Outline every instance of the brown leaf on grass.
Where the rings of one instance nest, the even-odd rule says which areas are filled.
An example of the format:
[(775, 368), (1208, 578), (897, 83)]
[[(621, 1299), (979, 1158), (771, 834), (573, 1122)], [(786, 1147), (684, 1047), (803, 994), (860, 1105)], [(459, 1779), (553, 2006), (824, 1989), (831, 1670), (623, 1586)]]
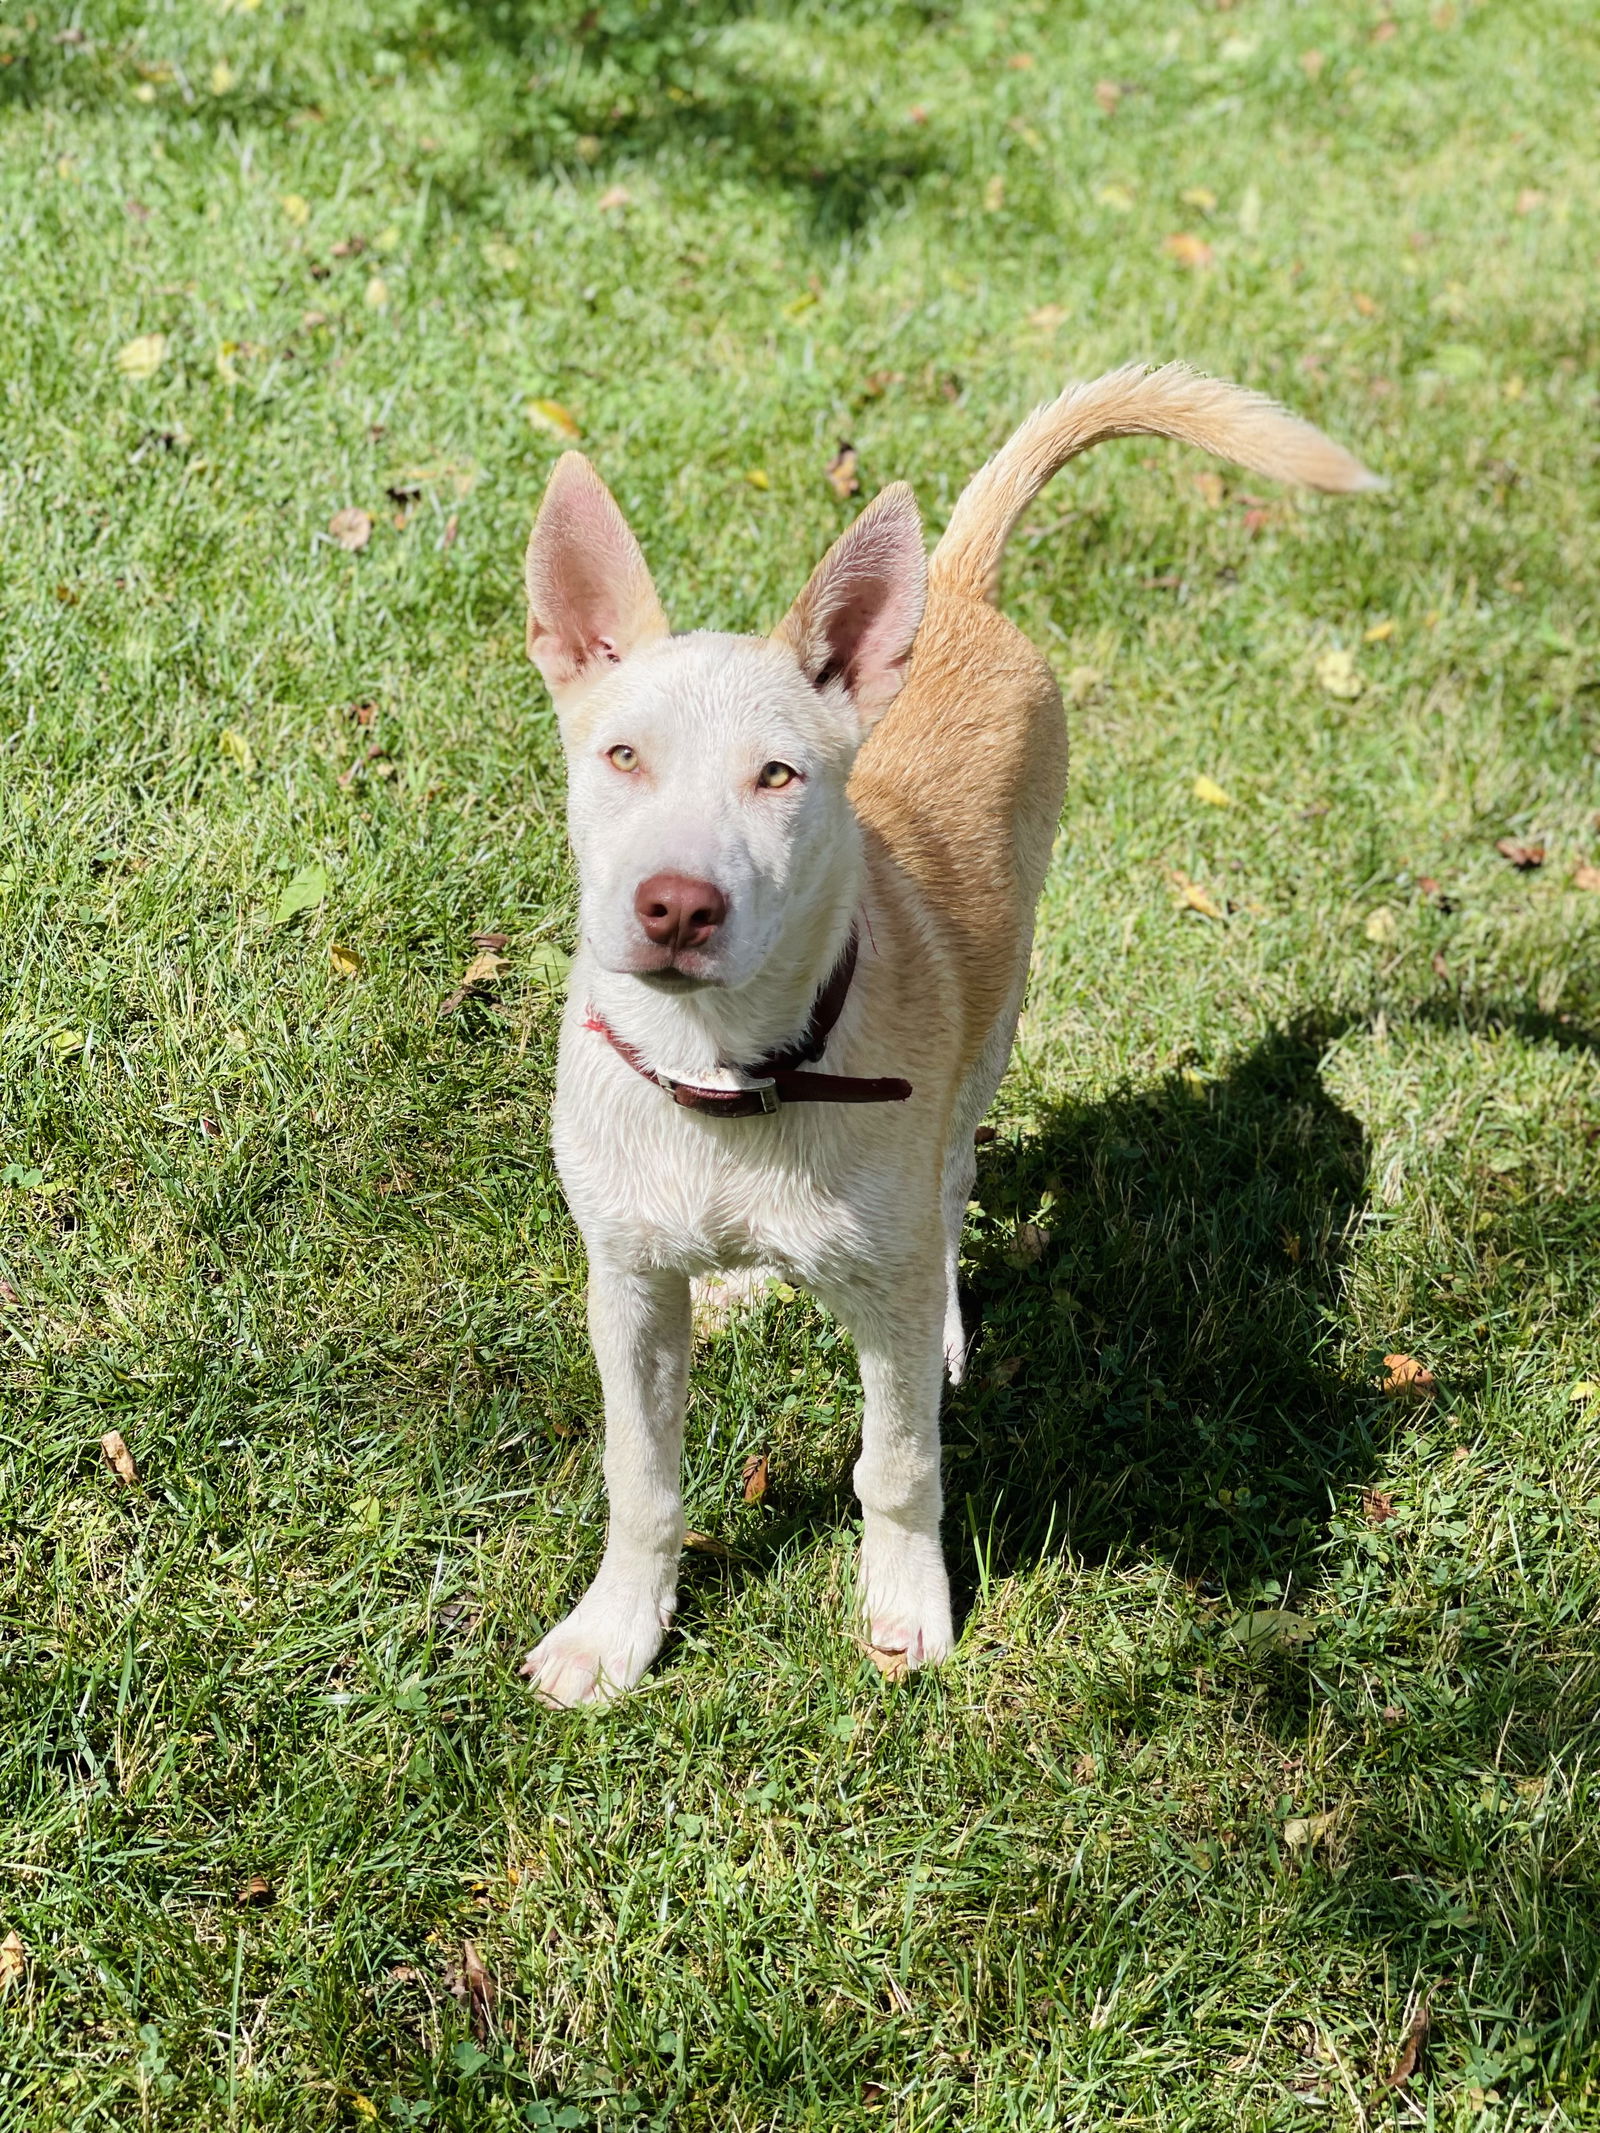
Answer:
[(0, 1944), (0, 1994), (6, 1993), (14, 1986), (25, 1981), (27, 1965), (27, 1951), (19, 1933), (14, 1928)]
[(1042, 1257), (1050, 1242), (1050, 1232), (1036, 1223), (1026, 1222), (1018, 1225), (1014, 1240), (1004, 1255), (1008, 1264), (1019, 1267), (1035, 1263)]
[(1520, 871), (1532, 871), (1543, 866), (1546, 855), (1543, 843), (1530, 843), (1507, 837), (1497, 840), (1495, 848), (1500, 855)]
[(1120, 83), (1107, 79), (1095, 82), (1093, 93), (1095, 102), (1108, 117), (1115, 113), (1122, 99), (1123, 91)]
[(9, 1281), (0, 1278), (0, 1304), (10, 1307), (19, 1304), (21, 1300), (20, 1293)]
[(1586, 862), (1579, 862), (1575, 868), (1572, 878), (1573, 886), (1581, 890), (1592, 891), (1600, 891), (1600, 866)]
[(870, 1662), (886, 1680), (893, 1682), (904, 1680), (909, 1674), (909, 1662), (905, 1650), (888, 1650), (874, 1646), (869, 1643), (863, 1646), (865, 1654)]
[(683, 1546), (687, 1551), (725, 1560), (731, 1558), (731, 1551), (726, 1545), (703, 1533), (693, 1530), (689, 1530), (684, 1533)]
[(114, 1429), (105, 1433), (101, 1440), (101, 1450), (106, 1461), (123, 1485), (131, 1488), (139, 1486), (140, 1478), (135, 1460), (121, 1433)]
[(276, 1902), (276, 1893), (270, 1881), (259, 1873), (251, 1876), (237, 1893), (235, 1901), (239, 1907), (252, 1906), (264, 1907)]
[(1404, 2041), (1394, 2064), (1385, 2080), (1385, 2086), (1394, 2090), (1403, 2089), (1416, 2072), (1431, 2023), (1431, 2013), (1426, 1996), (1419, 1999)]
[(1435, 950), (1431, 958), (1431, 966), (1435, 975), (1443, 982), (1449, 984), (1451, 980), (1448, 965), (1442, 951)]
[(366, 547), (371, 538), (374, 522), (370, 514), (359, 507), (346, 507), (335, 513), (329, 521), (328, 532), (335, 543), (348, 552), (358, 552)]
[(1170, 233), (1163, 241), (1162, 250), (1179, 265), (1187, 270), (1201, 270), (1209, 268), (1213, 262), (1212, 246), (1202, 238), (1190, 232)]
[(1270, 524), (1271, 514), (1267, 507), (1258, 505), (1248, 508), (1244, 513), (1242, 523), (1244, 532), (1248, 538), (1255, 538)]
[(827, 465), (826, 478), (836, 498), (844, 501), (857, 494), (861, 486), (858, 471), (856, 450), (848, 440), (841, 440), (837, 452)]
[(741, 1488), (743, 1500), (748, 1503), (760, 1503), (767, 1493), (769, 1473), (769, 1461), (766, 1453), (752, 1455), (746, 1462), (742, 1474)]
[(892, 387), (905, 382), (904, 373), (892, 369), (880, 368), (872, 371), (863, 379), (859, 391), (860, 398), (868, 399), (879, 398)]
[(372, 699), (364, 699), (352, 704), (348, 709), (347, 715), (360, 727), (370, 727), (376, 715), (377, 707)]
[(1375, 1527), (1390, 1520), (1396, 1513), (1393, 1498), (1389, 1492), (1370, 1486), (1363, 1490), (1362, 1504), (1364, 1516), (1368, 1524)]
[(621, 209), (631, 203), (632, 195), (626, 186), (617, 183), (601, 194), (596, 204), (599, 212), (608, 213)]
[(440, 544), (442, 549), (447, 550), (452, 546), (457, 538), (459, 523), (457, 514), (453, 513), (448, 517)]
[(1375, 25), (1370, 34), (1370, 43), (1381, 44), (1389, 41), (1398, 34), (1398, 24), (1391, 18), (1385, 18)]
[(473, 957), (463, 975), (461, 982), (464, 988), (489, 984), (506, 974), (512, 967), (509, 958), (495, 950), (485, 949)]
[(1194, 486), (1206, 508), (1216, 510), (1221, 508), (1225, 500), (1226, 490), (1223, 476), (1214, 470), (1207, 469), (1195, 475)]
[(450, 1988), (454, 1997), (466, 2006), (474, 2038), (482, 2046), (492, 2028), (497, 1989), (493, 1977), (482, 1961), (472, 1939), (463, 1939), (461, 1968), (450, 1977)]
[(1321, 74), (1325, 65), (1325, 56), (1321, 50), (1311, 47), (1300, 54), (1300, 64), (1308, 79), (1314, 82)]
[(469, 937), (470, 944), (476, 951), (493, 955), (501, 955), (509, 945), (509, 938), (505, 933), (494, 931), (474, 932)]
[(1384, 1375), (1380, 1382), (1381, 1390), (1387, 1394), (1422, 1399), (1430, 1398), (1436, 1389), (1435, 1375), (1419, 1360), (1405, 1353), (1393, 1353), (1384, 1356)]
[(1535, 212), (1544, 204), (1545, 194), (1539, 188), (1527, 187), (1519, 190), (1515, 200), (1515, 212), (1520, 216), (1526, 216)]

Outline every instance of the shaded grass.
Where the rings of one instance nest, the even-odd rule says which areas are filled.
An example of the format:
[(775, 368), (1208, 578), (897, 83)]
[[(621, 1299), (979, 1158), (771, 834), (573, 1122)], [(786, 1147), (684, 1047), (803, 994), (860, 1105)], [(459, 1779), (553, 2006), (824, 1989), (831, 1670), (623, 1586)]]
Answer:
[[(0, 817), (0, 1340), (0, 1922), (26, 1954), (0, 2005), (0, 2109), (16, 2125), (1252, 2126), (1596, 2123), (1594, 1778), (1600, 1487), (1584, 1382), (1600, 1376), (1596, 896), (1572, 885), (1600, 807), (1595, 619), (1594, 22), (1576, 5), (1394, 9), (1392, 37), (1346, 8), (1011, 8), (402, 6), (39, 9), (0, 41), (0, 185), (6, 205)], [(967, 1262), (979, 1345), (948, 1417), (948, 1538), (968, 1612), (959, 1654), (937, 1677), (884, 1686), (847, 1638), (857, 1391), (848, 1343), (805, 1304), (776, 1297), (703, 1345), (690, 1413), (689, 1522), (730, 1551), (687, 1557), (680, 1631), (644, 1693), (595, 1721), (530, 1708), (512, 1665), (593, 1569), (603, 1527), (580, 1257), (544, 1149), (555, 1005), (538, 954), (571, 926), (552, 722), (521, 655), (516, 561), (556, 441), (528, 424), (528, 399), (561, 400), (634, 518), (679, 621), (765, 627), (843, 520), (821, 468), (848, 434), (872, 488), (909, 477), (932, 521), (1032, 400), (1132, 352), (1174, 353), (1280, 392), (1391, 476), (1387, 498), (1336, 506), (1200, 485), (1181, 455), (1108, 450), (1042, 499), (1014, 547), (1006, 601), (1068, 683), (1076, 765), (1021, 1044), (981, 1167)], [(439, 1015), (482, 928), (513, 936), (501, 997)], [(1434, 2024), (1408, 2103), (1382, 2087), (1420, 1991)], [(449, 1987), (471, 1938), (499, 1985), (478, 2027)], [(330, 876), (322, 906), (275, 926), (282, 885), (311, 862)], [(1378, 1393), (1390, 1352), (1434, 1370), (1431, 1401)], [(145, 332), (169, 336), (155, 376), (124, 379), (114, 352)], [(1337, 699), (1316, 678), (1328, 648), (1355, 655), (1363, 693)], [(144, 1483), (119, 1492), (97, 1446), (117, 1427)], [(351, 503), (378, 522), (358, 556), (323, 531)], [(1519, 875), (1493, 849), (1506, 834), (1545, 842), (1545, 867)], [(1202, 234), (1214, 263), (1186, 274), (1161, 244)], [(1175, 873), (1201, 884), (1224, 918), (1176, 909)], [(771, 1455), (768, 1500), (740, 1500), (753, 1450)]]

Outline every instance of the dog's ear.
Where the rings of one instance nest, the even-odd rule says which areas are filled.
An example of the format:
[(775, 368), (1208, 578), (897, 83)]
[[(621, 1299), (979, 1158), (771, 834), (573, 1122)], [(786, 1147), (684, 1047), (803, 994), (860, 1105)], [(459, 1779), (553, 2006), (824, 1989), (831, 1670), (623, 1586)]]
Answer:
[(900, 482), (883, 490), (825, 555), (773, 637), (789, 646), (812, 683), (820, 689), (836, 679), (846, 686), (866, 732), (900, 690), (926, 600), (927, 565), (919, 513), (910, 487)]
[(639, 544), (602, 479), (581, 454), (568, 452), (559, 459), (551, 475), (529, 541), (524, 572), (528, 602), (527, 651), (555, 697), (624, 659), (637, 645), (669, 631)]

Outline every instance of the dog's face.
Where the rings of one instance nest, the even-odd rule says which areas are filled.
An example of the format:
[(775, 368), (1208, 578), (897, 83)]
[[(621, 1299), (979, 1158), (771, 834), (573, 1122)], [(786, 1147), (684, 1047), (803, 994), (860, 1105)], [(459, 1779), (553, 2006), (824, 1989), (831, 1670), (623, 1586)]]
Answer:
[(529, 651), (552, 691), (568, 760), (570, 835), (578, 863), (583, 937), (601, 966), (665, 990), (744, 986), (826, 928), (854, 874), (843, 864), (855, 828), (844, 789), (858, 745), (899, 688), (925, 600), (926, 568), (916, 506), (903, 486), (884, 492), (837, 542), (770, 640), (704, 632), (672, 638), (638, 547), (610, 495), (581, 455), (566, 454), (553, 473), (528, 549)]

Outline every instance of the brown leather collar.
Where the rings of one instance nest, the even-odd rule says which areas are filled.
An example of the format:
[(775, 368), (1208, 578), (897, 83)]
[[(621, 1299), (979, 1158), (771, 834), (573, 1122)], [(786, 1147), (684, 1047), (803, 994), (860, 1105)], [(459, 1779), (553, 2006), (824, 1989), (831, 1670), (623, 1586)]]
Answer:
[(585, 1026), (603, 1037), (636, 1072), (669, 1093), (678, 1105), (715, 1116), (730, 1118), (773, 1113), (785, 1102), (873, 1103), (905, 1101), (912, 1093), (911, 1083), (894, 1077), (869, 1078), (802, 1071), (821, 1056), (841, 1013), (857, 964), (858, 938), (853, 929), (846, 948), (814, 1003), (805, 1031), (795, 1043), (742, 1069), (751, 1085), (731, 1090), (714, 1089), (671, 1079), (655, 1070), (591, 1008)]

